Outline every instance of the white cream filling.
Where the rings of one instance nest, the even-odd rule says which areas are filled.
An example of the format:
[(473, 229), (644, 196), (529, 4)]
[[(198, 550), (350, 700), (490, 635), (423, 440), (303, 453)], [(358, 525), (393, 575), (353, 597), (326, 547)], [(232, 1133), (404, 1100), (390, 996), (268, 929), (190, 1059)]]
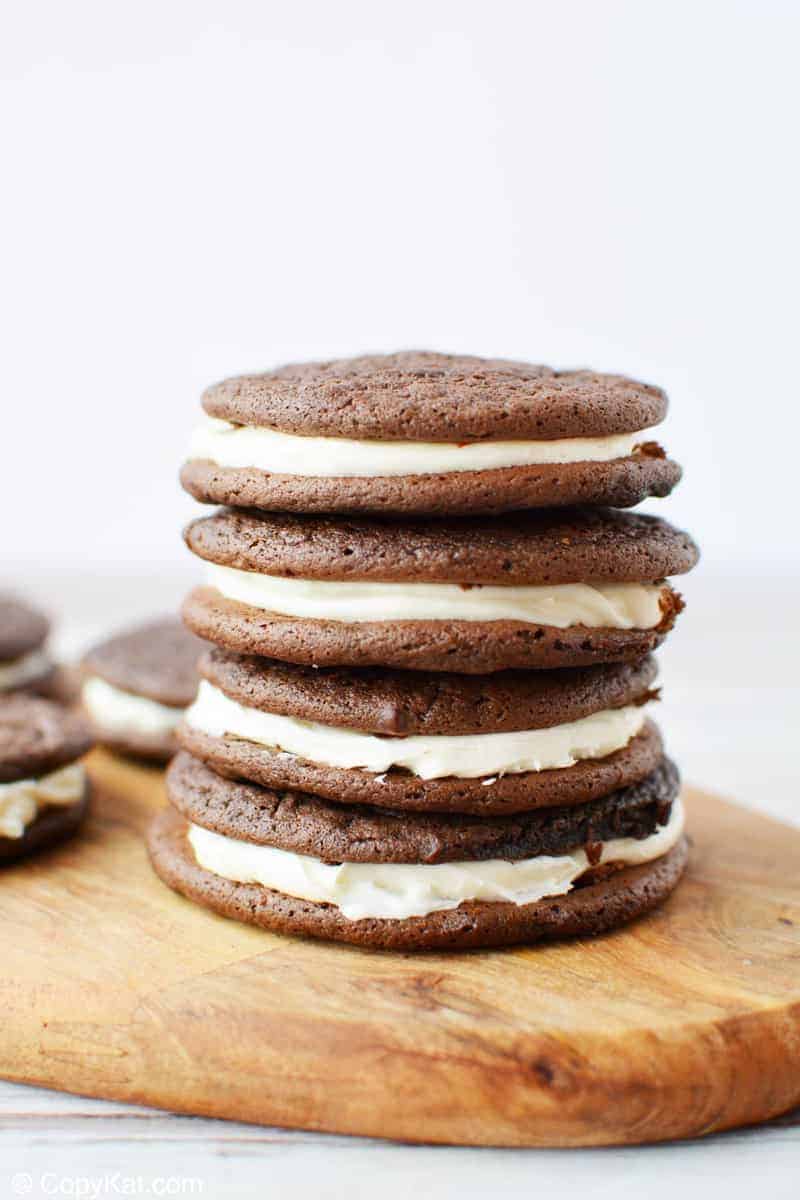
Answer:
[(22, 686), (49, 673), (53, 666), (52, 660), (47, 652), (41, 647), (15, 659), (0, 662), (0, 692), (14, 689)]
[(616, 838), (603, 843), (599, 863), (591, 864), (582, 848), (560, 856), (541, 856), (515, 861), (499, 860), (434, 864), (360, 863), (326, 864), (313, 857), (234, 839), (191, 824), (187, 835), (199, 865), (217, 875), (238, 883), (254, 883), (297, 898), (335, 905), (347, 919), (377, 918), (398, 920), (456, 907), (467, 900), (504, 901), (522, 905), (569, 892), (574, 882), (593, 865), (613, 862), (629, 866), (649, 862), (666, 854), (679, 841), (685, 819), (680, 801), (674, 802), (668, 823), (646, 839)]
[(514, 732), (461, 735), (416, 735), (405, 737), (387, 737), (271, 713), (240, 704), (207, 681), (202, 680), (194, 703), (186, 712), (186, 725), (213, 737), (231, 736), (322, 765), (348, 769), (358, 768), (379, 774), (398, 766), (425, 780), (444, 777), (481, 778), (570, 767), (580, 760), (602, 758), (626, 746), (642, 729), (646, 716), (644, 704), (600, 711), (580, 719), (548, 728)]
[(465, 443), (384, 441), (296, 435), (267, 427), (244, 426), (209, 417), (192, 435), (188, 452), (191, 460), (209, 460), (219, 467), (257, 469), (265, 472), (312, 477), (386, 477), (487, 470), (519, 466), (584, 462), (603, 462), (628, 457), (637, 445), (653, 439), (653, 430), (598, 437), (532, 441), (482, 441)]
[(344, 622), (403, 620), (445, 620), (486, 621), (513, 620), (562, 628), (578, 625), (594, 628), (649, 629), (658, 625), (663, 617), (660, 601), (665, 585), (644, 583), (513, 586), (401, 583), (350, 582), (279, 577), (207, 563), (207, 582), (228, 599), (287, 616)]
[(73, 763), (39, 778), (30, 778), (0, 785), (0, 836), (19, 839), (41, 810), (48, 807), (71, 806), (81, 799), (85, 785), (85, 769), (81, 763)]
[(87, 713), (97, 727), (111, 734), (138, 734), (148, 736), (169, 735), (180, 723), (184, 714), (184, 708), (165, 705), (145, 697), (126, 692), (111, 685), (101, 678), (92, 676), (87, 679), (82, 688), (82, 702)]

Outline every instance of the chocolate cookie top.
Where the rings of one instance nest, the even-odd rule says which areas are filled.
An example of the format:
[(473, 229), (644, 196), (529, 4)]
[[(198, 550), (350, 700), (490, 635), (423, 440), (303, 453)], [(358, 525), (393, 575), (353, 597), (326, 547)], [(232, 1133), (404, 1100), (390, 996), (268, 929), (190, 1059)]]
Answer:
[(663, 421), (668, 403), (662, 390), (622, 376), (601, 374), (587, 370), (557, 371), (549, 367), (514, 361), (420, 351), (288, 365), (269, 372), (230, 378), (207, 389), (201, 401), (208, 414), (240, 424), (267, 426), (295, 434), (363, 439), (423, 441), (536, 440), (602, 436), (639, 431)]
[(41, 698), (20, 694), (0, 698), (0, 782), (12, 782), (16, 780), (41, 776), (75, 760), (88, 751), (93, 743), (87, 723), (81, 716), (56, 703)]
[(164, 617), (125, 631), (95, 646), (85, 655), (82, 665), (85, 673), (100, 677), (113, 686), (130, 693), (143, 696), (168, 706), (185, 707), (192, 703), (197, 689), (197, 661), (207, 644), (188, 631), (177, 617)]
[(0, 661), (13, 660), (38, 648), (45, 640), (49, 631), (49, 622), (45, 615), (20, 598), (8, 592), (0, 592)]
[(352, 518), (252, 512), (225, 509), (190, 523), (184, 534), (188, 547), (198, 556), (218, 564), (264, 574), (313, 579), (515, 585), (530, 584), (652, 582), (691, 570), (700, 554), (691, 537), (657, 517), (611, 509), (535, 510), (502, 518), (392, 521), (378, 518)]
[(344, 668), (320, 669), (229, 652), (214, 647), (200, 659), (200, 675), (241, 704), (277, 714), (384, 735), (409, 736), (417, 734), (474, 734), (543, 728), (576, 720), (595, 712), (653, 699), (651, 688), (657, 673), (656, 660), (650, 656), (635, 664), (615, 664), (547, 672), (502, 672), (487, 676), (397, 671), (375, 668), (350, 669)]
[(424, 863), (478, 861), (497, 858), (515, 860), (543, 855), (563, 854), (584, 845), (622, 837), (646, 838), (668, 820), (670, 808), (679, 791), (679, 775), (674, 765), (666, 757), (653, 773), (640, 782), (588, 804), (541, 809), (505, 817), (493, 817), (435, 813), (403, 813), (330, 803), (313, 795), (275, 791), (222, 777), (183, 751), (168, 768), (166, 781), (169, 800), (187, 819), (227, 836), (315, 857), (327, 862), (377, 862)]

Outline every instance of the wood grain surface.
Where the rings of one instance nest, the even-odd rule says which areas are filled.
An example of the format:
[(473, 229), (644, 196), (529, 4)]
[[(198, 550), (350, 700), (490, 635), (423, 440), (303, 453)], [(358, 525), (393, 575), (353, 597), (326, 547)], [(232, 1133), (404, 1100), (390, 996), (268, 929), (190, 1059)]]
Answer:
[(95, 813), (82, 838), (0, 875), (0, 908), (6, 932), (0, 981), (0, 1076), (98, 1097), (132, 1101), (175, 1111), (301, 1128), (464, 1145), (553, 1146), (631, 1143), (697, 1135), (775, 1116), (800, 1100), (800, 832), (702, 793), (687, 792), (693, 847), (689, 876), (663, 910), (625, 930), (602, 938), (537, 948), (432, 956), (382, 954), (276, 936), (223, 920), (170, 893), (150, 872), (140, 832), (163, 799), (162, 773), (121, 763), (97, 751), (90, 760), (96, 787)]

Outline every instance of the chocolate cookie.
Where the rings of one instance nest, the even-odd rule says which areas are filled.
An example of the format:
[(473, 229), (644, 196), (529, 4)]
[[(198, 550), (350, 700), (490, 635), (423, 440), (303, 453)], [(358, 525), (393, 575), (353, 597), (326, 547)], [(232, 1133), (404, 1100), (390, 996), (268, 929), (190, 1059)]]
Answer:
[(145, 697), (170, 707), (185, 708), (193, 700), (197, 687), (197, 661), (206, 647), (202, 641), (188, 632), (178, 618), (170, 616), (153, 620), (122, 632), (96, 645), (85, 654), (82, 665), (85, 674), (97, 676), (124, 692)]
[(392, 769), (378, 775), (363, 769), (330, 767), (230, 736), (210, 736), (184, 723), (178, 730), (178, 742), (190, 753), (211, 766), (219, 774), (235, 779), (247, 779), (267, 787), (313, 793), (338, 803), (362, 804), (404, 812), (435, 812), (486, 815), (514, 813), (556, 805), (584, 803), (641, 780), (655, 769), (663, 754), (662, 738), (654, 722), (647, 721), (642, 730), (623, 748), (600, 759), (586, 759), (566, 768), (475, 778), (445, 777), (425, 780), (402, 769)]
[(184, 535), (191, 550), (209, 563), (211, 586), (198, 588), (186, 600), (183, 616), (194, 632), (231, 650), (317, 666), (380, 665), (405, 669), (484, 674), (504, 669), (553, 668), (639, 660), (661, 643), (682, 606), (679, 595), (663, 582), (666, 576), (690, 570), (699, 552), (689, 536), (654, 517), (604, 510), (527, 513), (503, 520), (489, 519), (401, 522), (364, 518), (303, 517), (224, 510), (190, 524)]
[(619, 926), (651, 910), (668, 896), (679, 880), (689, 855), (685, 837), (660, 859), (609, 873), (602, 867), (595, 878), (590, 871), (569, 893), (522, 906), (507, 902), (468, 901), (452, 909), (396, 920), (369, 918), (349, 921), (335, 905), (299, 899), (255, 884), (234, 883), (199, 866), (187, 838), (187, 821), (171, 807), (157, 816), (147, 836), (152, 865), (163, 881), (186, 897), (225, 916), (278, 932), (336, 940), (373, 948), (397, 950), (434, 950), (478, 948), (572, 936), (591, 936)]
[(167, 761), (176, 750), (174, 730), (197, 691), (197, 661), (206, 644), (188, 631), (177, 617), (164, 617), (125, 631), (93, 647), (84, 657), (82, 664), (84, 680), (82, 689), (83, 705), (90, 717), (99, 742), (117, 752), (154, 761)]
[(377, 668), (342, 668), (320, 669), (229, 652), (216, 647), (207, 651), (199, 661), (199, 675), (232, 699), (245, 706), (313, 722), (389, 736), (478, 734), (545, 728), (574, 721), (599, 711), (647, 701), (654, 697), (652, 686), (658, 673), (655, 659), (650, 656), (634, 664), (613, 664), (548, 672), (504, 672), (486, 676), (462, 676), (446, 673), (403, 672)]
[(87, 725), (79, 715), (45, 699), (21, 694), (0, 698), (0, 863), (18, 859), (63, 839), (76, 831), (86, 814), (89, 797), (89, 784), (83, 768), (77, 761), (90, 748), (92, 739)]
[(52, 772), (84, 755), (92, 745), (92, 737), (87, 724), (82, 716), (44, 698), (16, 694), (8, 697), (0, 697), (0, 784), (35, 777)]
[(47, 691), (54, 679), (55, 667), (46, 650), (45, 644), (49, 633), (49, 622), (43, 613), (20, 598), (10, 593), (0, 593), (0, 694), (20, 691), (34, 693)]
[(632, 506), (649, 495), (666, 496), (680, 479), (680, 468), (668, 459), (650, 432), (666, 415), (667, 401), (662, 390), (623, 377), (583, 371), (561, 371), (532, 364), (421, 352), (287, 366), (271, 372), (226, 380), (204, 392), (203, 407), (215, 421), (197, 433), (180, 478), (189, 492), (202, 501), (305, 512), (480, 513), (579, 503)]
[(269, 789), (221, 777), (190, 755), (180, 752), (169, 767), (166, 779), (168, 799), (188, 820), (226, 836), (317, 858), (327, 863), (356, 862), (438, 863), (495, 859), (516, 860), (542, 855), (561, 855), (577, 848), (616, 838), (646, 838), (668, 821), (671, 807), (679, 791), (679, 774), (670, 759), (663, 758), (653, 773), (635, 785), (618, 790), (587, 804), (539, 809), (517, 815), (497, 817), (407, 813), (332, 804), (316, 796)]

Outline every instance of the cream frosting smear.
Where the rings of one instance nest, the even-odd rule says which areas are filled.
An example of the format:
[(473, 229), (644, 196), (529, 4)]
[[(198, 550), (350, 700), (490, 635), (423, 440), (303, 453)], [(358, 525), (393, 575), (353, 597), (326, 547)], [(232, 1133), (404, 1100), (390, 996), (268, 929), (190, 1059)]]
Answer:
[(661, 600), (667, 589), (663, 583), (572, 584), (509, 586), (425, 583), (313, 580), (268, 575), (207, 562), (206, 582), (230, 600), (282, 615), (347, 623), (395, 620), (444, 620), (487, 621), (512, 620), (561, 628), (580, 625), (592, 628), (649, 629), (656, 627), (663, 619)]
[(67, 807), (79, 802), (83, 794), (86, 780), (85, 769), (81, 763), (73, 763), (43, 776), (0, 784), (0, 835), (9, 838), (20, 838), (42, 809), (49, 807)]
[(50, 672), (53, 667), (53, 662), (48, 653), (43, 649), (39, 648), (17, 658), (0, 662), (0, 692), (14, 689), (41, 678)]
[[(456, 907), (469, 900), (530, 904), (550, 896), (564, 895), (591, 866), (583, 848), (558, 856), (540, 856), (516, 861), (494, 860), (434, 864), (354, 863), (327, 864), (313, 857), (231, 838), (190, 823), (187, 836), (198, 864), (216, 875), (238, 883), (253, 883), (301, 899), (335, 905), (347, 920), (370, 918), (398, 920)], [(684, 828), (684, 813), (679, 799), (672, 806), (669, 821), (647, 839), (617, 838), (603, 843), (599, 863), (616, 863), (632, 866), (659, 859), (676, 845)]]
[(600, 711), (572, 722), (537, 730), (463, 735), (417, 735), (405, 737), (383, 737), (350, 729), (275, 714), (240, 704), (207, 681), (201, 681), (196, 701), (186, 712), (186, 726), (214, 737), (230, 736), (263, 746), (274, 752), (290, 754), (315, 763), (343, 769), (363, 769), (378, 774), (400, 767), (425, 780), (445, 777), (478, 778), (570, 767), (580, 760), (603, 758), (624, 747), (642, 730), (646, 717), (646, 705), (634, 705)]
[(172, 733), (181, 721), (185, 710), (180, 707), (167, 706), (145, 697), (126, 692), (109, 684), (99, 677), (90, 676), (82, 687), (82, 702), (87, 713), (96, 726), (112, 734), (166, 735)]
[(218, 466), (310, 477), (387, 477), (487, 470), (536, 465), (610, 461), (630, 456), (637, 445), (653, 439), (652, 429), (600, 437), (529, 441), (484, 441), (461, 443), (364, 440), (298, 435), (267, 427), (241, 425), (210, 417), (191, 435), (189, 460), (208, 460)]

